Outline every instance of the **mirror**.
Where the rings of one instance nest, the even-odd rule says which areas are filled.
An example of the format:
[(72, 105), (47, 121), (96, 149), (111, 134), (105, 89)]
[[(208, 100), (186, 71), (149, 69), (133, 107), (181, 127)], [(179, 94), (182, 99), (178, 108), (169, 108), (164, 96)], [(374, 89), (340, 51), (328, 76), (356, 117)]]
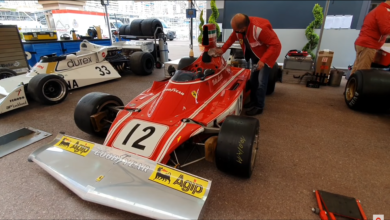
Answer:
[(207, 77), (214, 74), (215, 72), (215, 70), (211, 69), (207, 69), (204, 71), (204, 75), (201, 79), (203, 80)]

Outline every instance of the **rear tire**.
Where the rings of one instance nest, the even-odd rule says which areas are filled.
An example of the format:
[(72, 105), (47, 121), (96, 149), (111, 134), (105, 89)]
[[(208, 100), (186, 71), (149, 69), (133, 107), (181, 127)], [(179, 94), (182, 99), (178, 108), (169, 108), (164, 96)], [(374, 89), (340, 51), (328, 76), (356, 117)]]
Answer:
[(226, 173), (240, 177), (246, 178), (250, 178), (252, 174), (255, 163), (258, 145), (258, 138), (260, 126), (258, 119), (250, 117), (246, 117), (230, 115), (225, 120), (222, 125), (218, 138), (217, 146), (215, 154), (216, 156), (215, 161), (218, 169)]
[(32, 78), (27, 86), (27, 90), (29, 95), (36, 101), (42, 104), (52, 105), (60, 103), (65, 100), (68, 94), (68, 85), (65, 80), (61, 77), (57, 75), (49, 74), (39, 74)]
[(130, 67), (132, 71), (133, 72), (137, 75), (148, 75), (152, 74), (155, 65), (155, 61), (152, 54), (151, 53), (141, 52), (134, 52), (130, 57)]
[(15, 76), (18, 74), (16, 72), (10, 69), (6, 68), (0, 67), (0, 80), (3, 79)]
[(359, 70), (349, 77), (345, 89), (344, 97), (346, 103), (349, 108), (356, 110), (362, 110), (376, 112), (381, 112), (386, 110), (390, 108), (390, 74), (388, 71), (374, 70)]
[[(83, 131), (89, 134), (101, 137), (105, 137), (107, 134), (110, 126), (106, 126), (102, 131), (96, 131), (93, 126), (90, 117), (95, 114), (104, 111), (108, 111), (107, 107), (112, 106), (123, 106), (122, 100), (115, 96), (109, 94), (97, 92), (93, 92), (86, 95), (80, 99), (76, 106), (74, 113), (74, 120), (78, 128)], [(106, 119), (110, 121), (114, 120), (117, 114), (109, 111)]]

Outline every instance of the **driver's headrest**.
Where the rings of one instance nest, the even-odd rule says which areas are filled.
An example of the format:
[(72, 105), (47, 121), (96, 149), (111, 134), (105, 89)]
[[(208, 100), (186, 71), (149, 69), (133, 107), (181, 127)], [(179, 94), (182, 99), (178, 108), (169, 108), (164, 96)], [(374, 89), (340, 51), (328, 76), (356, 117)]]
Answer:
[(215, 48), (217, 46), (216, 44), (217, 40), (217, 36), (216, 25), (214, 24), (207, 24), (203, 26), (203, 32), (202, 45), (207, 49)]

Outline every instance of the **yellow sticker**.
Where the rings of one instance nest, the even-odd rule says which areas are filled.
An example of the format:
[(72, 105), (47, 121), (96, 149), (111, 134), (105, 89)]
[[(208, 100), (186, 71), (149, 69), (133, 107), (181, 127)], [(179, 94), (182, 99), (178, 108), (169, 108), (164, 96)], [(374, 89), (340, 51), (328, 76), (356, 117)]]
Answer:
[(191, 93), (194, 98), (197, 99), (197, 92), (196, 91), (192, 91), (192, 93)]
[(160, 165), (158, 164), (149, 179), (150, 180), (187, 194), (199, 198), (203, 198), (209, 183), (204, 180), (172, 169), (166, 166)]
[(181, 138), (181, 135), (177, 140), (177, 142), (179, 142)]
[(102, 175), (100, 176), (95, 180), (98, 182), (99, 182), (105, 177)]
[(94, 147), (94, 144), (80, 140), (64, 136), (59, 142), (54, 145), (55, 146), (65, 150), (82, 156), (86, 156), (91, 152), (93, 147)]

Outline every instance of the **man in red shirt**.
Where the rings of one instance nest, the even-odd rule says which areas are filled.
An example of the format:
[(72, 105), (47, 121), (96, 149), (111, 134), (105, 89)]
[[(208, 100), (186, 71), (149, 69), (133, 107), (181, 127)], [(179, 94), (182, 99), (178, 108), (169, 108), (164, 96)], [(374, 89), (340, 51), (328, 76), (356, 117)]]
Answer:
[(373, 61), (375, 60), (376, 52), (382, 47), (390, 33), (390, 0), (380, 4), (380, 5), (370, 12), (366, 16), (358, 38), (355, 42), (356, 58), (351, 74), (354, 74), (357, 70), (366, 69), (370, 69)]
[(252, 72), (250, 82), (251, 91), (250, 102), (244, 105), (244, 108), (253, 108), (247, 111), (246, 110), (246, 115), (253, 116), (262, 113), (265, 105), (265, 97), (267, 89), (268, 79), (273, 67), (281, 52), (281, 44), (277, 35), (272, 28), (272, 26), (268, 20), (256, 17), (249, 17), (243, 14), (237, 14), (231, 19), (231, 24), (234, 31), (221, 48), (216, 50), (216, 55), (221, 55), (226, 52), (233, 43), (238, 40), (245, 55), (245, 58), (247, 62), (251, 59), (253, 64), (257, 64), (257, 70)]

